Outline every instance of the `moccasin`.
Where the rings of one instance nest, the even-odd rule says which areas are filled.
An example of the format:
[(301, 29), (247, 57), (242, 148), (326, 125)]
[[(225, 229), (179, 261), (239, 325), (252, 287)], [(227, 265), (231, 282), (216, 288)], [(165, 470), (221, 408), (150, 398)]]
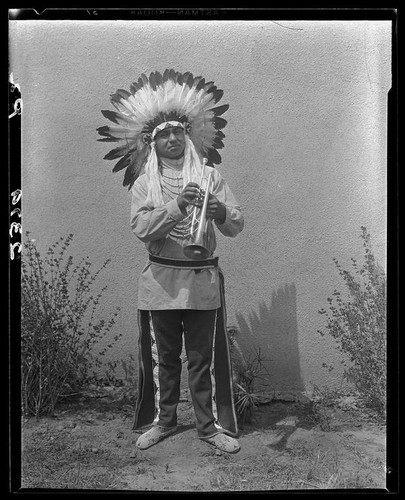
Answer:
[(154, 426), (139, 437), (135, 445), (140, 449), (144, 450), (158, 443), (158, 442), (176, 432), (177, 426), (169, 428), (165, 428), (160, 426)]
[(229, 436), (223, 433), (219, 433), (209, 438), (200, 438), (203, 440), (214, 446), (219, 450), (228, 453), (237, 453), (240, 449), (239, 443), (236, 439)]

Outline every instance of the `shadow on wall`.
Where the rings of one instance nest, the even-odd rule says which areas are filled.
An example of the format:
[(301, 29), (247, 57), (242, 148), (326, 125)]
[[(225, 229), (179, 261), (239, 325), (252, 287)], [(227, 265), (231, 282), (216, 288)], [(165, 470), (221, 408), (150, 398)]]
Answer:
[(270, 305), (263, 301), (259, 305), (259, 312), (251, 312), (246, 319), (242, 314), (236, 314), (237, 323), (236, 330), (236, 340), (245, 356), (250, 357), (259, 351), (264, 365), (263, 375), (255, 383), (256, 390), (268, 392), (276, 391), (285, 392), (283, 391), (299, 392), (304, 390), (304, 385), (301, 377), (299, 357), (296, 300), (296, 289), (294, 284), (288, 284), (279, 288), (277, 292), (273, 292)]

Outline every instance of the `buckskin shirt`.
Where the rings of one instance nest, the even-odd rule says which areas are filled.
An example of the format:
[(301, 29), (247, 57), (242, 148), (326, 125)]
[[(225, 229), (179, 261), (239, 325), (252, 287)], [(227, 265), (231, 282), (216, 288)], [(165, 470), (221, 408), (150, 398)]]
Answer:
[[(177, 203), (177, 198), (183, 188), (182, 170), (161, 165), (161, 180), (164, 205), (152, 209), (145, 204), (148, 190), (145, 173), (138, 178), (132, 187), (131, 218), (131, 227), (136, 236), (144, 243), (149, 254), (172, 259), (187, 260), (183, 252), (186, 222), (192, 208), (190, 207), (187, 214), (182, 212)], [(148, 262), (140, 275), (138, 291), (138, 309), (143, 310), (189, 309), (210, 310), (219, 308), (221, 304), (219, 274), (218, 267), (198, 269), (174, 268), (155, 263)], [(243, 228), (244, 221), (241, 210), (227, 184), (215, 168), (206, 167), (206, 175), (213, 171), (211, 191), (226, 208), (226, 217), (222, 225), (215, 221), (218, 230), (227, 237), (235, 237)], [(216, 248), (216, 239), (212, 220), (207, 221), (207, 243), (211, 259)], [(189, 261), (191, 266), (196, 261)]]

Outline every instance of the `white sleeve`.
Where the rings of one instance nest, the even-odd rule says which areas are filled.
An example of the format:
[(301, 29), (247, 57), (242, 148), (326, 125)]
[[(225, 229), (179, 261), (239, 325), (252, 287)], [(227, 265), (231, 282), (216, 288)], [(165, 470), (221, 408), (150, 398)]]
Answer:
[(145, 202), (147, 197), (147, 188), (145, 182), (144, 176), (140, 176), (134, 184), (131, 190), (132, 194), (131, 209), (131, 218), (130, 222), (132, 230), (139, 239), (144, 242), (148, 242), (164, 238), (185, 215), (178, 206), (177, 199), (173, 199), (161, 206), (152, 209), (147, 206)]

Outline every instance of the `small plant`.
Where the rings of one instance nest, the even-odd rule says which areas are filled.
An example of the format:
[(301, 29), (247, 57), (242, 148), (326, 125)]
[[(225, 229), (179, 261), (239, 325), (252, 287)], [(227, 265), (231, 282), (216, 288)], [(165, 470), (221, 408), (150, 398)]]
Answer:
[(230, 341), (230, 347), (233, 375), (233, 384), (235, 408), (238, 419), (241, 425), (252, 422), (253, 412), (260, 402), (260, 398), (259, 394), (255, 393), (255, 382), (261, 375), (264, 369), (263, 360), (259, 347), (256, 351), (245, 356), (237, 342), (235, 336), (236, 332), (234, 328), (228, 328), (228, 337)]
[[(346, 297), (336, 290), (327, 300), (329, 304), (329, 312), (322, 308), (319, 312), (327, 317), (326, 330), (335, 340), (339, 349), (349, 358), (349, 363), (342, 361), (345, 367), (344, 372), (345, 378), (355, 386), (365, 406), (373, 410), (379, 417), (385, 417), (386, 405), (386, 276), (383, 269), (377, 263), (371, 249), (370, 235), (365, 227), (361, 227), (363, 244), (365, 255), (364, 262), (361, 266), (352, 258), (352, 271), (345, 270), (336, 258), (334, 262), (346, 286), (347, 292)], [(325, 335), (325, 331), (317, 330), (321, 335)]]
[[(79, 386), (86, 376), (90, 365), (99, 366), (102, 362), (97, 358), (93, 357), (92, 350), (99, 340), (107, 336), (114, 324), (120, 308), (117, 308), (110, 320), (97, 319), (102, 297), (107, 287), (103, 286), (97, 294), (94, 288), (101, 272), (108, 265), (109, 260), (105, 261), (97, 271), (91, 272), (92, 263), (85, 257), (78, 264), (74, 264), (72, 256), (66, 257), (66, 252), (73, 238), (72, 233), (61, 239), (48, 248), (45, 258), (41, 257), (35, 242), (27, 231), (23, 249), (21, 284), (21, 350), (22, 372), (22, 401), (24, 413), (28, 415), (52, 415), (58, 400), (66, 391)], [(116, 335), (114, 340), (118, 340), (120, 335)]]
[(342, 396), (342, 391), (338, 389), (331, 389), (327, 387), (320, 387), (314, 384), (313, 385), (313, 392), (310, 401), (310, 408), (307, 417), (309, 421), (318, 426), (323, 431), (328, 432), (332, 430), (333, 411), (338, 405), (338, 401)]
[(104, 368), (104, 376), (101, 375), (102, 371), (98, 370), (98, 373), (94, 373), (93, 376), (87, 377), (86, 381), (93, 385), (100, 387), (114, 387), (116, 390), (115, 395), (120, 402), (126, 401), (130, 404), (133, 404), (136, 400), (137, 391), (136, 388), (137, 384), (136, 383), (135, 361), (132, 355), (130, 355), (128, 361), (124, 360), (116, 360), (107, 362)]

